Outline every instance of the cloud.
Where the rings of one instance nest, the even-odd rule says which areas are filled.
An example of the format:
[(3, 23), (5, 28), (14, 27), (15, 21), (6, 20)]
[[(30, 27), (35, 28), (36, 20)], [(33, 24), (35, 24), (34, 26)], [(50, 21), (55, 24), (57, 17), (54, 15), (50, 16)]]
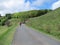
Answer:
[[(20, 11), (28, 11), (28, 10), (34, 10), (35, 9), (35, 10), (40, 8), (36, 8), (44, 4), (45, 2), (48, 2), (48, 1), (50, 2), (50, 0), (27, 0), (27, 2), (25, 2), (26, 0), (0, 0), (0, 14), (4, 15), (4, 14), (6, 14), (6, 13), (14, 13), (14, 12), (20, 12)], [(30, 1), (32, 1), (30, 2)], [(31, 2), (33, 2), (31, 3)]]
[(52, 9), (55, 10), (55, 9), (60, 7), (60, 0), (58, 0), (58, 1), (52, 4)]
[(29, 1), (25, 2), (25, 0), (4, 0), (6, 1), (1, 1), (0, 4), (0, 14), (5, 15), (3, 14), (10, 13), (11, 13), (23, 11), (32, 10), (33, 8), (32, 6), (31, 8), (31, 3)]
[[(6, 14), (6, 13), (13, 13), (13, 12), (16, 12), (21, 10), (22, 11), (26, 6), (25, 6), (26, 3), (25, 3), (25, 0), (5, 0), (5, 1), (0, 2), (0, 12), (1, 14)], [(25, 6), (25, 7), (24, 6)]]

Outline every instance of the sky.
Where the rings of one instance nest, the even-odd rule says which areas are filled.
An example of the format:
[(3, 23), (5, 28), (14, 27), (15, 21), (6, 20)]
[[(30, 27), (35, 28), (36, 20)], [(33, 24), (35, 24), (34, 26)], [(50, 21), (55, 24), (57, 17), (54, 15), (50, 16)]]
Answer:
[(55, 9), (60, 7), (60, 0), (0, 0), (0, 13), (3, 17), (6, 13), (12, 13), (24, 11), (35, 10), (46, 9), (50, 9), (55, 10)]

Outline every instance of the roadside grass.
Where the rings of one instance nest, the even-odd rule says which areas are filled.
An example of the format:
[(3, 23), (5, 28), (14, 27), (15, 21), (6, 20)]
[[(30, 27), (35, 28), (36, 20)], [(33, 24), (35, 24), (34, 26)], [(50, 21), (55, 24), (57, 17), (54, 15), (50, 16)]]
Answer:
[(0, 45), (11, 45), (15, 31), (16, 31), (16, 27), (18, 26), (18, 20), (16, 19), (12, 19), (10, 20), (11, 22), (11, 26), (10, 27), (4, 26), (0, 26)]
[(5, 32), (7, 31), (7, 27), (5, 26), (0, 26), (0, 36)]
[(26, 24), (29, 26), (34, 28), (38, 30), (46, 33), (56, 37), (56, 38), (60, 39), (60, 8), (57, 9), (51, 12), (39, 17), (31, 18), (28, 20)]

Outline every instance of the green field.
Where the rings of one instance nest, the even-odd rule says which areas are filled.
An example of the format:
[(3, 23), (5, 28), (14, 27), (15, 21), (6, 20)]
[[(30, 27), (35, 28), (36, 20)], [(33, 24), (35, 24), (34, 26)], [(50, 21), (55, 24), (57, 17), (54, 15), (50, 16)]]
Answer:
[[(16, 27), (18, 26), (18, 21), (19, 23), (18, 19), (10, 19), (11, 23), (11, 26), (9, 27), (5, 25), (6, 26), (0, 26), (0, 45), (11, 45), (15, 31), (16, 31)], [(16, 23), (17, 23), (17, 24), (16, 25)]]
[(27, 21), (27, 25), (34, 28), (38, 30), (46, 33), (54, 36), (60, 39), (60, 8), (57, 9), (46, 14), (35, 18), (31, 18)]

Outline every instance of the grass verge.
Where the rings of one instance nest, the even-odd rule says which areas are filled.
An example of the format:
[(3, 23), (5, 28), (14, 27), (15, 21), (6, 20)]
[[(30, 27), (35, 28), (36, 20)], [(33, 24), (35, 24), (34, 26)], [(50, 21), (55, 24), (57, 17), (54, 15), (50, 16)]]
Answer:
[(13, 24), (9, 27), (5, 26), (0, 26), (0, 45), (11, 45), (15, 31), (16, 31), (16, 27), (18, 26), (18, 22), (14, 19), (11, 19), (11, 24)]

